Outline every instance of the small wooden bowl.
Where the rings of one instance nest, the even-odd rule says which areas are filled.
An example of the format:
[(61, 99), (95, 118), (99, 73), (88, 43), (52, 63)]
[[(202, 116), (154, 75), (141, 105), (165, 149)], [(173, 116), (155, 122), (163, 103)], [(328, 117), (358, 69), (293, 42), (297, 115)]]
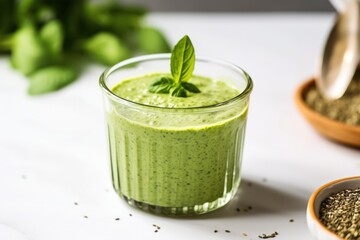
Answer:
[(309, 230), (314, 237), (319, 240), (345, 240), (338, 236), (333, 232), (328, 229), (325, 225), (323, 225), (319, 218), (319, 214), (321, 203), (328, 197), (333, 193), (337, 193), (346, 189), (356, 189), (360, 187), (360, 176), (353, 176), (355, 177), (350, 177), (336, 180), (328, 183), (320, 187), (313, 192), (308, 202), (306, 218), (307, 218), (307, 223)]
[(295, 95), (295, 102), (300, 111), (303, 115), (316, 130), (323, 135), (328, 138), (344, 144), (356, 147), (360, 147), (360, 127), (346, 124), (338, 121), (335, 121), (322, 115), (314, 110), (305, 103), (304, 98), (305, 94), (315, 83), (315, 78), (310, 78), (297, 88)]

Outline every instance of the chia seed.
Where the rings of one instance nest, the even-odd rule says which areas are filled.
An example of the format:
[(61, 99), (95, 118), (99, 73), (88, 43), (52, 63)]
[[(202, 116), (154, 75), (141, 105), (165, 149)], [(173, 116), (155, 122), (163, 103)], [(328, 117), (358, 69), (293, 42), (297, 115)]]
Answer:
[(338, 235), (338, 236), (347, 240), (360, 240), (360, 188), (356, 189), (348, 189), (332, 194), (324, 200), (321, 204), (319, 212), (319, 218), (322, 223), (331, 231)]
[(155, 229), (154, 231), (155, 233), (159, 231), (160, 230), (160, 226), (156, 224), (151, 225), (156, 228)]
[(274, 238), (278, 235), (279, 235), (277, 231), (273, 232), (275, 233), (267, 234), (263, 234), (258, 236), (259, 238), (264, 239)]

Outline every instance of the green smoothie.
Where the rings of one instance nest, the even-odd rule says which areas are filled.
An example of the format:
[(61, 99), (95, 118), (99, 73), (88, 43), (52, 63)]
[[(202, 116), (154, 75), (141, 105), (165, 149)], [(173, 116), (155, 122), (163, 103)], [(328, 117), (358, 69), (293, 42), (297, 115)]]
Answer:
[(111, 166), (114, 187), (118, 193), (129, 201), (142, 206), (158, 207), (166, 209), (181, 209), (186, 212), (199, 212), (217, 208), (229, 200), (235, 193), (240, 181), (239, 177), (248, 103), (247, 99), (229, 106), (217, 106), (210, 112), (204, 106), (219, 104), (238, 96), (241, 91), (223, 82), (197, 76), (193, 76), (190, 81), (200, 89), (200, 93), (189, 94), (187, 98), (179, 97), (174, 97), (169, 94), (151, 93), (147, 90), (152, 82), (164, 74), (152, 74), (122, 81), (117, 84), (111, 90), (114, 94), (129, 101), (157, 107), (150, 108), (145, 106), (130, 107), (114, 103), (112, 110), (107, 112), (108, 133), (110, 144)]

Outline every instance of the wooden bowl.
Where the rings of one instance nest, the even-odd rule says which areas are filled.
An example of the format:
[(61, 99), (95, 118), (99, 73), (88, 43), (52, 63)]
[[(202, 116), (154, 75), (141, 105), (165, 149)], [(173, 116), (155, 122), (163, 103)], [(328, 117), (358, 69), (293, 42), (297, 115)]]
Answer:
[(303, 115), (309, 122), (319, 133), (328, 138), (335, 141), (348, 145), (356, 147), (360, 147), (360, 126), (349, 125), (338, 121), (333, 120), (327, 117), (322, 115), (314, 110), (309, 106), (305, 103), (304, 98), (305, 94), (315, 83), (315, 78), (310, 78), (297, 88), (295, 95), (295, 102), (300, 111)]

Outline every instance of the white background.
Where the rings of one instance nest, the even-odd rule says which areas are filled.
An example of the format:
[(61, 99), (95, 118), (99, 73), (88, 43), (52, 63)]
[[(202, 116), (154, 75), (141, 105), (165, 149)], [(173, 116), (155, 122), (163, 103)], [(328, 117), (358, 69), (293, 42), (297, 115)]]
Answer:
[[(329, 181), (348, 176), (360, 175), (360, 151), (330, 141), (317, 134), (302, 117), (296, 108), (293, 99), (296, 87), (316, 72), (316, 62), (320, 55), (323, 44), (333, 20), (333, 14), (306, 14), (302, 15), (284, 14), (245, 15), (241, 14), (180, 14), (154, 14), (149, 17), (149, 22), (162, 29), (173, 44), (185, 34), (191, 37), (197, 54), (231, 61), (248, 71), (254, 82), (254, 90), (251, 99), (242, 172), (243, 181), (237, 196), (230, 204), (221, 210), (195, 218), (165, 218), (144, 213), (127, 206), (112, 190), (108, 160), (101, 94), (98, 84), (98, 79), (104, 68), (96, 65), (88, 66), (77, 82), (58, 92), (44, 96), (30, 97), (26, 95), (27, 81), (23, 76), (12, 70), (6, 57), (0, 57), (0, 239), (59, 240), (102, 239), (258, 239), (258, 235), (278, 231), (278, 240), (302, 240), (310, 238), (305, 219), (306, 205), (310, 194), (319, 186)], [(247, 212), (237, 212), (236, 208), (243, 209), (251, 205), (253, 209)], [(156, 234), (152, 224), (162, 226)]]

